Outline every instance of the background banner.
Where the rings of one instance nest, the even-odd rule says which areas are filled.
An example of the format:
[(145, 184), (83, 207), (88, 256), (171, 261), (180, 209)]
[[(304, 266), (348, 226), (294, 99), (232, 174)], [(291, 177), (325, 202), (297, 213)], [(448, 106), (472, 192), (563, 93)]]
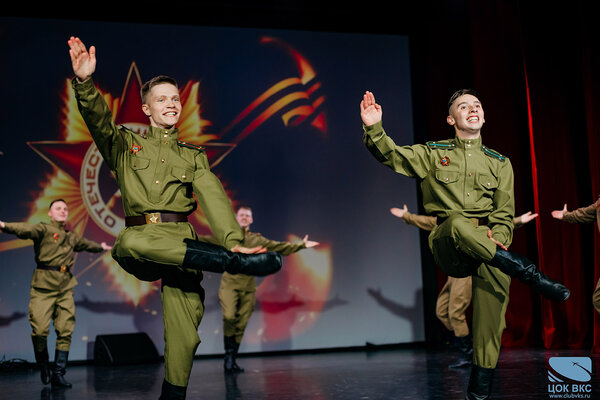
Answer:
[[(417, 182), (392, 172), (375, 161), (363, 145), (359, 105), (365, 90), (372, 90), (384, 108), (384, 122), (396, 130), (387, 133), (399, 144), (413, 144), (413, 135), (408, 40), (405, 36), (72, 21), (0, 18), (1, 92), (0, 105), (4, 111), (3, 130), (0, 140), (0, 220), (11, 222), (46, 222), (49, 202), (61, 196), (70, 205), (69, 228), (90, 239), (111, 244), (125, 222), (116, 182), (98, 153), (76, 107), (70, 83), (72, 76), (67, 39), (78, 35), (87, 46), (96, 45), (98, 62), (94, 80), (112, 110), (117, 123), (141, 131), (149, 123), (140, 108), (139, 89), (142, 83), (158, 74), (173, 76), (179, 83), (184, 107), (179, 126), (180, 140), (205, 145), (212, 170), (222, 181), (234, 206), (252, 206), (255, 221), (251, 229), (270, 239), (296, 241), (306, 235), (322, 244), (284, 258), (283, 270), (258, 282), (257, 304), (240, 351), (298, 350), (424, 341), (421, 259), (418, 231), (390, 214), (389, 209), (406, 203), (410, 211), (417, 211)], [(96, 334), (147, 332), (162, 354), (163, 334), (159, 282), (141, 282), (122, 270), (107, 253), (79, 253), (73, 272), (80, 283), (75, 289), (77, 319), (71, 350), (71, 360), (91, 359)], [(30, 281), (34, 268), (32, 242), (0, 233), (0, 357), (33, 360), (27, 315)], [(203, 283), (206, 293), (205, 314), (200, 327), (199, 355), (223, 352), (221, 312), (217, 295), (220, 275), (206, 272)], [(191, 218), (199, 234), (211, 233), (199, 209)], [(54, 346), (54, 333), (49, 337), (50, 352)]]

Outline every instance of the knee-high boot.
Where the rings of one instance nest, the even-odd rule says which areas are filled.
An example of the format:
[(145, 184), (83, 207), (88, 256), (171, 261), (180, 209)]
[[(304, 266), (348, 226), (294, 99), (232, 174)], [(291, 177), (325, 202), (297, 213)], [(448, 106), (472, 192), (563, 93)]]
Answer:
[(227, 272), (231, 274), (241, 274), (255, 276), (265, 276), (276, 272), (280, 270), (282, 265), (282, 260), (280, 255), (274, 252), (270, 252), (255, 254), (233, 253), (220, 246), (212, 244), (189, 239), (185, 240), (187, 247), (183, 263), (183, 267), (218, 273)]
[(36, 338), (32, 337), (34, 345), (34, 351), (36, 362), (40, 370), (40, 374), (42, 383), (46, 384), (50, 383), (52, 372), (51, 366), (49, 360), (49, 356), (47, 347), (44, 347), (43, 350), (38, 350), (36, 343)]
[(515, 278), (528, 285), (550, 300), (565, 301), (569, 297), (570, 293), (569, 289), (562, 284), (551, 279), (538, 270), (534, 263), (525, 257), (515, 253), (504, 250), (498, 247), (493, 258), (488, 264), (499, 269), (508, 275)]
[(64, 376), (66, 372), (66, 367), (68, 356), (68, 351), (56, 350), (55, 353), (55, 360), (51, 380), (51, 385), (54, 387), (65, 387), (69, 388), (72, 387), (72, 384), (65, 380)]

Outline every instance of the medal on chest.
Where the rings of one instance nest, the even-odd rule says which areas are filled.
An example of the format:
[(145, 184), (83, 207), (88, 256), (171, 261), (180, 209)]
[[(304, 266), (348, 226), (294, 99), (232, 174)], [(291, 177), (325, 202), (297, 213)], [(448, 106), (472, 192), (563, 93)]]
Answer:
[(130, 150), (134, 156), (135, 155), (140, 151), (141, 151), (143, 147), (141, 145), (133, 143), (130, 149)]
[(57, 232), (53, 233), (53, 236), (52, 234), (55, 244), (58, 241), (59, 237), (59, 233), (55, 233)]
[(448, 166), (450, 164), (450, 160), (448, 156), (445, 156), (441, 158), (440, 163), (440, 164), (444, 166)]

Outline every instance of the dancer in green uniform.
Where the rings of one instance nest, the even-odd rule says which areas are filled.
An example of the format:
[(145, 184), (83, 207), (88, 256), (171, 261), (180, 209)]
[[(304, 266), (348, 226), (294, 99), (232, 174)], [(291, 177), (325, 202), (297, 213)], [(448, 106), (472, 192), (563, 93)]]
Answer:
[[(71, 37), (68, 41), (71, 60), (75, 77), (72, 82), (78, 107), (99, 151), (116, 178), (122, 197), (126, 228), (119, 233), (112, 251), (113, 257), (124, 269), (140, 279), (150, 281), (160, 279), (165, 329), (165, 376), (162, 387), (161, 399), (181, 399), (185, 398), (194, 355), (199, 343), (198, 329), (204, 310), (204, 292), (201, 285), (202, 271), (262, 276), (277, 272), (281, 267), (281, 255), (259, 248), (250, 249), (239, 246), (244, 234), (236, 220), (229, 200), (218, 178), (210, 171), (206, 153), (202, 147), (180, 141), (176, 126), (182, 111), (178, 87), (175, 79), (165, 76), (158, 76), (145, 83), (141, 89), (142, 111), (148, 116), (150, 125), (146, 132), (136, 133), (123, 126), (116, 126), (111, 111), (91, 80), (96, 68), (96, 49), (92, 45), (88, 50), (79, 38)], [(197, 203), (201, 207), (219, 244), (199, 243), (196, 233), (186, 217), (197, 209)]]
[[(82, 237), (66, 229), (65, 224), (68, 217), (68, 207), (64, 199), (57, 199), (51, 202), (48, 214), (51, 223), (42, 222), (37, 224), (0, 222), (0, 231), (15, 235), (21, 239), (31, 239), (34, 244), (34, 257), (37, 267), (34, 272), (31, 283), (29, 310), (29, 319), (32, 330), (31, 334), (36, 362), (41, 370), (41, 379), (44, 384), (50, 383), (54, 387), (72, 387), (71, 383), (65, 380), (66, 366), (75, 324), (75, 306), (73, 294), (77, 281), (71, 270), (75, 262), (75, 252), (85, 251), (95, 253), (113, 248), (104, 242), (97, 243)], [(54, 325), (56, 334), (55, 363), (50, 365), (47, 343), (51, 321)]]
[(382, 125), (382, 109), (371, 92), (365, 92), (360, 105), (364, 133), (363, 141), (367, 148), (378, 161), (401, 174), (419, 179), (426, 213), (437, 217), (437, 225), (429, 236), (429, 245), (438, 266), (450, 277), (464, 277), (472, 275), (473, 305), (473, 365), (467, 395), (468, 399), (486, 399), (490, 396), (493, 373), (497, 363), (505, 321), (504, 317), (509, 298), (510, 277), (515, 277), (550, 299), (564, 302), (570, 293), (566, 287), (542, 274), (531, 261), (522, 256), (507, 250), (512, 240), (514, 211), (513, 170), (508, 158), (483, 145), (480, 133), (484, 123), (483, 106), (473, 90), (460, 90), (453, 94), (448, 103), (447, 123), (454, 128), (455, 138), (413, 146), (398, 146), (385, 132)]

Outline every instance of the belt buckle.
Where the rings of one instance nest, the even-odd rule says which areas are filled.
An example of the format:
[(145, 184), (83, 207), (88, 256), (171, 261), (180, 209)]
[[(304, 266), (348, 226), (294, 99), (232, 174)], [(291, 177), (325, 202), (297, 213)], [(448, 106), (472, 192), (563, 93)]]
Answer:
[(162, 222), (161, 218), (161, 214), (157, 212), (153, 213), (146, 214), (144, 215), (146, 223), (147, 224), (157, 224)]
[(60, 272), (62, 273), (66, 273), (67, 271), (67, 267), (65, 265), (61, 265), (60, 268)]

